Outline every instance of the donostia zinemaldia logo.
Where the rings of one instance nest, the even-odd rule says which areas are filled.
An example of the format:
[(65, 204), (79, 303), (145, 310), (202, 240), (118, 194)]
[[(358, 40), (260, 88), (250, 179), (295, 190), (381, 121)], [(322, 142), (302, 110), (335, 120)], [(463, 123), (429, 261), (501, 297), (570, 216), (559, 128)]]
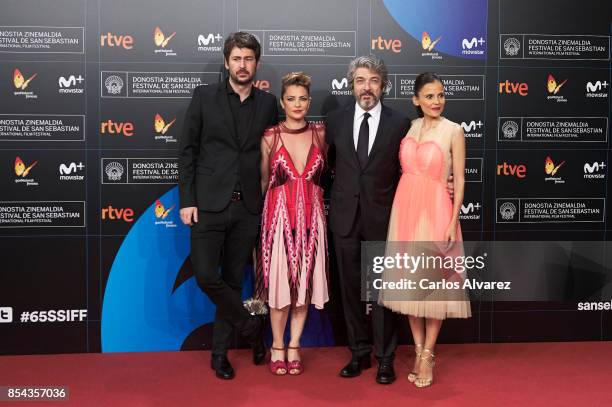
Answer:
[(106, 78), (105, 82), (105, 86), (107, 89), (108, 93), (113, 94), (120, 94), (123, 88), (124, 84), (123, 79), (120, 77), (116, 75), (111, 75)]
[(503, 220), (511, 220), (513, 219), (515, 214), (516, 214), (516, 207), (513, 203), (509, 202), (506, 202), (501, 205), (499, 210)]
[(120, 180), (124, 172), (124, 169), (122, 165), (118, 162), (110, 162), (105, 168), (105, 172), (108, 177), (110, 181), (116, 181)]
[(385, 96), (388, 96), (390, 94), (393, 87), (391, 80), (387, 79), (387, 80), (383, 89), (383, 92)]
[(511, 56), (517, 56), (520, 49), (520, 43), (518, 39), (514, 37), (510, 37), (504, 41), (504, 49), (506, 53), (506, 55)]
[(509, 138), (510, 139), (515, 138), (518, 132), (519, 128), (518, 124), (514, 121), (510, 120), (504, 123), (502, 127), (502, 131), (505, 138)]

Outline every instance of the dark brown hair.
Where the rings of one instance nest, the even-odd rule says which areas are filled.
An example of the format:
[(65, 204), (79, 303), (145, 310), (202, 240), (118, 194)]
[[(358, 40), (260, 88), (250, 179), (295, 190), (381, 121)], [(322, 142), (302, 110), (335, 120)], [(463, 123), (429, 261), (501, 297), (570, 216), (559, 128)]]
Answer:
[(247, 32), (240, 31), (240, 32), (231, 33), (225, 40), (223, 53), (226, 62), (229, 61), (229, 57), (231, 52), (235, 47), (242, 48), (247, 48), (253, 50), (255, 54), (256, 61), (259, 61), (261, 53), (261, 47), (259, 42), (255, 36)]
[(310, 90), (311, 78), (303, 72), (299, 72), (292, 72), (287, 74), (283, 76), (281, 86), (282, 86), (281, 91), (281, 100), (284, 95), (288, 86), (301, 86), (305, 88), (310, 95)]
[[(443, 84), (441, 77), (437, 74), (432, 72), (425, 72), (418, 75), (415, 80), (414, 87), (414, 95), (418, 97), (418, 94), (423, 87), (428, 83), (439, 82)], [(420, 106), (416, 106), (417, 113), (419, 117), (423, 117), (424, 115), (422, 110)]]

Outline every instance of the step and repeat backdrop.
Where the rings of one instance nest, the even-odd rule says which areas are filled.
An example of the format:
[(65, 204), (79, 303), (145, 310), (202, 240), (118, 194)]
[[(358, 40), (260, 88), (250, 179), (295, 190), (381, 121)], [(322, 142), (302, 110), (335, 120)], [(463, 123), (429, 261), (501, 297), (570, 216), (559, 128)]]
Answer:
[[(323, 120), (328, 111), (354, 101), (346, 77), (347, 63), (356, 56), (372, 53), (386, 60), (391, 80), (383, 102), (413, 118), (417, 116), (411, 101), (414, 78), (422, 71), (435, 71), (443, 77), (447, 96), (446, 117), (461, 124), (467, 137), (466, 196), (460, 215), (465, 240), (486, 241), (609, 240), (608, 170), (610, 151), (610, 39), (612, 6), (608, 0), (407, 0), (272, 1), (223, 0), (3, 0), (0, 21), (0, 354), (182, 350), (209, 348), (214, 307), (196, 285), (189, 260), (189, 231), (179, 220), (177, 146), (184, 115), (194, 87), (224, 79), (222, 45), (228, 33), (242, 29), (254, 33), (262, 43), (262, 57), (255, 85), (278, 96), (282, 74), (304, 69), (313, 79), (310, 120)], [(481, 342), (612, 339), (612, 314), (608, 311), (581, 312), (569, 301), (513, 303), (474, 301), (472, 319), (446, 322), (442, 342)], [(345, 344), (345, 331), (335, 267), (331, 267), (332, 300), (324, 311), (310, 313), (304, 340), (305, 346)], [(245, 296), (250, 294), (250, 273), (246, 273)]]

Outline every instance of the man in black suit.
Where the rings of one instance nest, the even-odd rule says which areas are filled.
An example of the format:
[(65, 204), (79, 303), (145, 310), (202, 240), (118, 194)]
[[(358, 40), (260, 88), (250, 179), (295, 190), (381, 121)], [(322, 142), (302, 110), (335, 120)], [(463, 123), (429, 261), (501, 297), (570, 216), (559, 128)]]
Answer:
[(179, 146), (179, 183), (181, 220), (191, 227), (191, 259), (195, 276), (200, 287), (217, 307), (214, 321), (211, 366), (220, 379), (234, 378), (234, 371), (226, 355), (234, 327), (253, 347), (253, 360), (256, 365), (264, 362), (265, 352), (261, 336), (262, 322), (260, 318), (249, 314), (242, 304), (241, 293), (244, 271), (258, 235), (262, 202), (260, 176), (260, 141), (265, 128), (276, 123), (278, 119), (277, 101), (275, 97), (254, 87), (253, 82), (261, 51), (260, 45), (252, 33), (238, 32), (229, 35), (224, 44), (224, 61), (230, 77), (222, 82), (196, 88), (186, 113), (184, 129)]
[(335, 176), (331, 192), (330, 221), (338, 267), (340, 285), (349, 345), (352, 355), (350, 362), (339, 372), (342, 377), (354, 377), (360, 375), (362, 370), (371, 367), (372, 339), (367, 327), (366, 311), (371, 305), (372, 317), (373, 341), (379, 365), (376, 378), (378, 383), (389, 384), (395, 380), (393, 361), (397, 344), (396, 317), (391, 311), (376, 304), (365, 304), (361, 299), (361, 241), (385, 241), (391, 208), (400, 174), (400, 166), (398, 158), (400, 143), (410, 127), (410, 121), (404, 116), (382, 104), (381, 97), (387, 82), (387, 71), (383, 61), (373, 56), (357, 57), (350, 63), (347, 78), (352, 88), (356, 103), (332, 112), (327, 117), (326, 130), (327, 142), (335, 151)]

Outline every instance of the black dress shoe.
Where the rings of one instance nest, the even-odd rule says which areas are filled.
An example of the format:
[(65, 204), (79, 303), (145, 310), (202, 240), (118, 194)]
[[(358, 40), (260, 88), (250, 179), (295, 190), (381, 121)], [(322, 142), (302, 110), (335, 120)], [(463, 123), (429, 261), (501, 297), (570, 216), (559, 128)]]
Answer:
[(371, 359), (369, 354), (361, 357), (353, 357), (350, 361), (340, 372), (340, 376), (347, 378), (356, 377), (360, 375), (362, 371), (371, 367)]
[(395, 381), (396, 377), (392, 363), (379, 363), (376, 379), (377, 383), (382, 384), (390, 384)]
[(215, 371), (216, 377), (226, 380), (233, 379), (235, 375), (234, 370), (229, 361), (225, 355), (212, 355), (211, 360), (211, 368)]
[(265, 362), (266, 350), (263, 340), (263, 329), (265, 322), (265, 316), (257, 315), (251, 315), (246, 322), (242, 332), (249, 345), (250, 345), (253, 351), (253, 363), (256, 365), (260, 365)]
[(263, 339), (260, 339), (257, 344), (253, 347), (253, 363), (256, 365), (261, 365), (265, 363), (266, 355), (266, 349), (263, 342)]

